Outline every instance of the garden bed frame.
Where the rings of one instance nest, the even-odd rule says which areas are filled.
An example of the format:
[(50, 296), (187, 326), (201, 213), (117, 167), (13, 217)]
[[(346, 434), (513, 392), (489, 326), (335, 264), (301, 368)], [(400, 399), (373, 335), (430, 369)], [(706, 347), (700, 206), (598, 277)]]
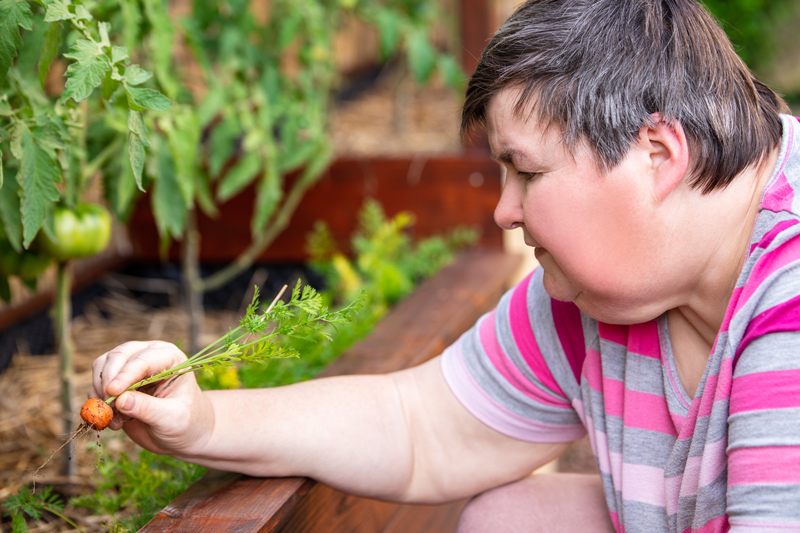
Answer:
[[(440, 505), (412, 505), (391, 503), (349, 495), (307, 478), (258, 478), (211, 470), (160, 512), (140, 531), (145, 532), (312, 532), (327, 533), (332, 531), (400, 533), (410, 531), (452, 531), (464, 501)], [(520, 258), (498, 251), (473, 251), (461, 253), (455, 261), (437, 275), (421, 284), (414, 293), (398, 304), (376, 327), (369, 336), (355, 345), (327, 367), (320, 376), (384, 373), (407, 368), (427, 361), (453, 342), (483, 314), (491, 309), (508, 288), (520, 262)]]

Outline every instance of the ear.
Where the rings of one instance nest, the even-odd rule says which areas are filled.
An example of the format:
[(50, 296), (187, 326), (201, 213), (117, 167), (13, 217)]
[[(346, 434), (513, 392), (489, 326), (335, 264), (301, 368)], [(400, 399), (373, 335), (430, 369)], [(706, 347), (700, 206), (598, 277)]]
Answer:
[(661, 202), (681, 183), (689, 168), (689, 148), (686, 136), (682, 126), (677, 122), (666, 123), (659, 114), (653, 115), (654, 124), (643, 126), (639, 133), (639, 144), (646, 152), (649, 159), (650, 169), (653, 182), (653, 191), (656, 201)]

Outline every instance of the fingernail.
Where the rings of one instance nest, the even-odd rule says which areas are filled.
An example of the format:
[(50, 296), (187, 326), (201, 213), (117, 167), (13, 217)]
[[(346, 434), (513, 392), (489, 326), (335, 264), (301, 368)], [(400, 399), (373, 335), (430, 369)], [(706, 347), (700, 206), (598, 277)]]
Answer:
[(132, 410), (135, 404), (135, 400), (131, 394), (126, 394), (117, 400), (117, 409), (120, 411), (128, 411)]

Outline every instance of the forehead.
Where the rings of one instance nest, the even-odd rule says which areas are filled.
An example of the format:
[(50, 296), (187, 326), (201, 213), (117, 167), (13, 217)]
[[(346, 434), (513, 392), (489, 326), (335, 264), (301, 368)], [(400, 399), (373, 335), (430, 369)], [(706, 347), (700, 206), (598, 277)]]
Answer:
[(486, 109), (486, 127), (493, 158), (504, 163), (512, 163), (518, 158), (532, 159), (538, 162), (568, 156), (569, 152), (558, 127), (550, 123), (542, 123), (534, 111), (535, 102), (529, 100), (521, 110), (516, 108), (521, 93), (521, 89), (511, 87), (504, 89), (495, 95), (489, 102)]

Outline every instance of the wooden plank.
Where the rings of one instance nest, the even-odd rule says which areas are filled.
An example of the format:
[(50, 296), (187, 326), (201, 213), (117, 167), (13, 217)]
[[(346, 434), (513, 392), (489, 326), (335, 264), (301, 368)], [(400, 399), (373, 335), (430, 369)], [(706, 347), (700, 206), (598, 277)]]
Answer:
[[(296, 478), (251, 478), (239, 475), (210, 471), (147, 524), (141, 531), (150, 532), (173, 531), (280, 531), (293, 532), (364, 531), (446, 531), (450, 531), (464, 501), (440, 506), (408, 506), (347, 495), (311, 480)], [(370, 335), (343, 354), (323, 371), (324, 376), (389, 372), (416, 365), (437, 355), (498, 301), (519, 263), (519, 258), (501, 252), (470, 251), (462, 254), (449, 266), (419, 286), (417, 290), (395, 307), (376, 327)]]
[[(389, 217), (401, 211), (411, 212), (416, 219), (412, 234), (418, 238), (441, 234), (463, 224), (481, 232), (479, 247), (502, 250), (502, 231), (494, 224), (493, 213), (501, 192), (501, 169), (486, 153), (477, 154), (435, 157), (350, 159), (337, 160), (303, 198), (287, 228), (259, 258), (266, 263), (307, 261), (306, 240), (316, 221), (325, 220), (342, 251), (349, 252), (350, 238), (358, 223), (357, 216), (365, 199), (374, 198), (381, 203)], [(219, 216), (214, 219), (199, 214), (198, 225), (202, 240), (200, 261), (205, 264), (229, 262), (247, 247), (250, 239), (250, 222), (254, 192), (250, 187), (221, 206)], [(160, 242), (147, 195), (143, 197), (137, 204), (128, 225), (134, 260), (160, 261)], [(170, 247), (169, 258), (175, 262), (179, 257), (179, 242)]]

